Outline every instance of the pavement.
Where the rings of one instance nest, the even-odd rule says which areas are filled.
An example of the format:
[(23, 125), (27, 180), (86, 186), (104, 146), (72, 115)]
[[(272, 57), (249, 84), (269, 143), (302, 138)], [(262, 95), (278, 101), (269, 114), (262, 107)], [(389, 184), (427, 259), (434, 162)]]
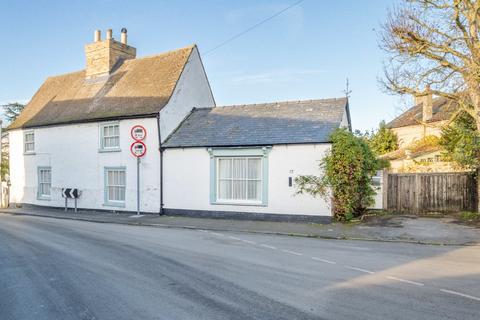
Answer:
[(199, 229), (167, 228), (49, 218), (29, 215), (1, 214), (0, 222), (0, 319), (5, 320), (136, 319), (243, 319), (281, 320), (286, 319), (427, 319), (480, 319), (480, 246), (456, 246), (420, 245), (412, 243), (315, 239), (310, 238)]
[(428, 218), (408, 215), (396, 216), (372, 217), (361, 223), (336, 223), (326, 224), (255, 221), (164, 216), (149, 214), (138, 216), (130, 214), (87, 211), (79, 211), (75, 213), (71, 210), (67, 212), (61, 209), (44, 208), (33, 206), (27, 206), (22, 208), (8, 209), (0, 209), (0, 213), (20, 215), (29, 215), (96, 222), (174, 228), (199, 229), (242, 232), (299, 236), (332, 239), (340, 239), (407, 242), (425, 244), (450, 245), (480, 245), (480, 228), (460, 224), (452, 218), (447, 217), (441, 218)]

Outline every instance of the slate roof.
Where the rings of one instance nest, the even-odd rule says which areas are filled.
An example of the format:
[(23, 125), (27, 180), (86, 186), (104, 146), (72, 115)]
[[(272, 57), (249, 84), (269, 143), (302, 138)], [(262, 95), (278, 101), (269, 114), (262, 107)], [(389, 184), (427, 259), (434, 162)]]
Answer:
[(264, 145), (310, 143), (325, 143), (330, 141), (329, 136), (339, 126), (346, 111), (349, 120), (348, 109), (348, 101), (345, 97), (338, 99), (331, 99), (300, 101), (292, 101), (258, 104), (229, 106), (201, 109), (195, 109), (182, 123), (163, 145), (166, 148), (184, 147), (221, 146), (241, 146)]
[[(458, 104), (447, 99), (443, 97), (433, 99), (432, 118), (426, 122), (431, 123), (441, 121), (449, 120), (453, 115), (458, 108)], [(421, 103), (412, 107), (405, 112), (400, 115), (387, 124), (387, 128), (395, 128), (413, 125), (417, 125), (422, 123), (423, 104)]]
[(74, 123), (132, 117), (156, 114), (167, 104), (186, 63), (195, 45), (153, 56), (136, 59), (126, 60), (108, 78), (93, 80), (85, 80), (85, 70), (48, 78), (33, 97), (19, 117), (10, 125), (8, 129), (24, 128), (58, 124)]

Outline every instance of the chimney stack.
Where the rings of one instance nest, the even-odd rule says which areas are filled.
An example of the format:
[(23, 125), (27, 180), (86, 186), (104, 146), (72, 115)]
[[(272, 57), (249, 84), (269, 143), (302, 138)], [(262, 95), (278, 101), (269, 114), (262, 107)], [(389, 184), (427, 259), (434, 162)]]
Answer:
[(136, 58), (136, 48), (127, 45), (127, 33), (124, 27), (121, 34), (121, 42), (115, 40), (112, 36), (112, 29), (108, 29), (106, 33), (106, 39), (102, 41), (100, 31), (96, 30), (94, 34), (94, 42), (89, 44), (85, 45), (86, 63), (86, 78), (89, 79), (108, 76), (114, 67), (119, 65), (124, 60)]
[(101, 41), (101, 31), (99, 30), (95, 30), (94, 35), (94, 42), (98, 42)]
[(127, 30), (126, 28), (122, 28), (121, 31), (121, 43), (127, 45)]
[(415, 105), (423, 104), (422, 105), (422, 121), (425, 122), (429, 121), (432, 118), (433, 114), (433, 96), (429, 86), (428, 86), (422, 94), (419, 94), (415, 96)]

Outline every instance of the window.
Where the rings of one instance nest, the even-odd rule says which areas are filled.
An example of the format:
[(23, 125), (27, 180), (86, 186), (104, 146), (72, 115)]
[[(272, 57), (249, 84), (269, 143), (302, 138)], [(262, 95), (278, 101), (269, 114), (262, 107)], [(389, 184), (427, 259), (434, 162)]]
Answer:
[(34, 132), (32, 131), (26, 131), (24, 134), (24, 153), (32, 153), (36, 150), (35, 149)]
[(38, 170), (38, 198), (41, 199), (50, 199), (51, 197), (51, 168), (49, 167), (39, 167)]
[(208, 149), (211, 156), (211, 185), (210, 200), (212, 204), (247, 205), (267, 205), (268, 191), (268, 154), (269, 148), (242, 148), (220, 149)]
[(100, 149), (103, 151), (115, 151), (119, 150), (120, 146), (119, 133), (119, 123), (110, 123), (108, 124), (102, 124), (100, 127), (100, 134), (101, 138), (100, 145)]
[(244, 201), (261, 202), (262, 180), (261, 158), (257, 157), (243, 157), (241, 158), (217, 158), (218, 163), (217, 200), (220, 201)]
[(125, 201), (126, 185), (126, 172), (125, 168), (105, 168), (105, 205), (124, 206)]

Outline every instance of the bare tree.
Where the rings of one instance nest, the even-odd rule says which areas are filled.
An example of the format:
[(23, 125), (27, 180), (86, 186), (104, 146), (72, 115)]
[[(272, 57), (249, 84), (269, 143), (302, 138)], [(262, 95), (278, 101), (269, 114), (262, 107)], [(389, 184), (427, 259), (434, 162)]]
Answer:
[[(477, 128), (480, 132), (480, 0), (404, 0), (398, 7), (393, 9), (383, 27), (380, 37), (381, 47), (387, 52), (388, 58), (385, 62), (383, 85), (387, 91), (400, 94), (422, 95), (430, 92), (435, 95), (445, 97), (458, 103), (461, 109), (469, 113), (475, 120)], [(478, 192), (480, 196), (480, 182)]]

